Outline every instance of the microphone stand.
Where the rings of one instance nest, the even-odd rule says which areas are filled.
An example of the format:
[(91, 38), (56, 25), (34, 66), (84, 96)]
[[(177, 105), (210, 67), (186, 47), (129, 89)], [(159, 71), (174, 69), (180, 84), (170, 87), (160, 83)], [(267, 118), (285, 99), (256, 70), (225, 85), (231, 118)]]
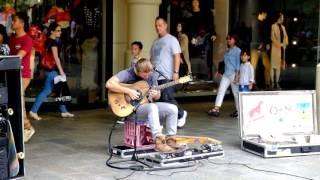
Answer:
[[(134, 150), (133, 154), (131, 158), (132, 161), (135, 161), (140, 163), (150, 168), (152, 168), (152, 166), (147, 164), (146, 163), (139, 160), (137, 156), (137, 148), (136, 144), (137, 138), (137, 131), (136, 133), (137, 129), (136, 128), (138, 119), (137, 114), (137, 110), (140, 106), (141, 105), (140, 102), (144, 99), (145, 95), (141, 98), (141, 99), (139, 103), (137, 103), (134, 107), (134, 112), (133, 110), (134, 116)], [(150, 89), (149, 87), (149, 89), (148, 92)]]
[(161, 77), (161, 76), (165, 78), (165, 80), (169, 80), (167, 81), (171, 80), (167, 77), (160, 71), (155, 67), (152, 69), (160, 75), (159, 77)]

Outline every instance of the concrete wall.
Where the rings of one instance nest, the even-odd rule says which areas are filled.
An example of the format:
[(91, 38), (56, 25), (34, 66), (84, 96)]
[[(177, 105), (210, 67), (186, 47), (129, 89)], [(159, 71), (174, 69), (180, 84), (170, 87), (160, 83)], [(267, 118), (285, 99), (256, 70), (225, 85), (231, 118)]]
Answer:
[(130, 61), (130, 45), (132, 41), (141, 41), (144, 46), (142, 53), (142, 57), (150, 58), (149, 52), (154, 39), (156, 38), (156, 34), (154, 26), (154, 22), (155, 18), (159, 15), (159, 6), (162, 0), (114, 0), (113, 15), (114, 24), (113, 31), (114, 34), (113, 39), (113, 74), (125, 68), (129, 67)]
[(229, 14), (229, 0), (214, 0), (214, 5), (215, 11), (214, 15), (215, 29), (217, 34), (217, 38), (214, 43), (214, 52), (213, 59), (215, 68), (216, 67), (218, 67), (219, 62), (223, 60), (223, 56), (225, 52), (226, 48), (226, 37), (228, 32)]

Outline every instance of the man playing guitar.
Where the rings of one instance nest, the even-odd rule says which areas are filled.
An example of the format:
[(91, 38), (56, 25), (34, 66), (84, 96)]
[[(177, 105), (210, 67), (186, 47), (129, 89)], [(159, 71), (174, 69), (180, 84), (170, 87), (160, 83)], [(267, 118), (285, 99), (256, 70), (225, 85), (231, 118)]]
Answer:
[[(153, 139), (155, 140), (155, 150), (162, 152), (174, 152), (175, 144), (170, 142), (175, 142), (174, 137), (177, 131), (177, 123), (178, 111), (177, 106), (169, 103), (161, 102), (152, 102), (157, 101), (160, 97), (160, 91), (158, 90), (149, 89), (147, 95), (150, 103), (138, 103), (135, 109), (136, 115), (135, 117), (139, 120), (148, 120), (151, 130)], [(110, 78), (106, 83), (106, 88), (110, 91), (118, 93), (122, 93), (127, 96), (132, 100), (136, 100), (138, 101), (142, 94), (136, 89), (131, 88), (125, 85), (141, 80), (145, 80), (148, 84), (150, 88), (158, 85), (157, 81), (158, 77), (157, 73), (153, 73), (153, 67), (150, 61), (144, 58), (138, 60), (134, 67), (123, 70), (118, 73)], [(164, 120), (166, 125), (166, 137), (162, 132), (162, 128), (160, 125), (160, 120)]]

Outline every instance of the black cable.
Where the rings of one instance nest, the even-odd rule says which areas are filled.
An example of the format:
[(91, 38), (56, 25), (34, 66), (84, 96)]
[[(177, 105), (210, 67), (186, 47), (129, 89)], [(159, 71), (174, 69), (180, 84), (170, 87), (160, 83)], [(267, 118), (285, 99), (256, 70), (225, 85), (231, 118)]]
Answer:
[(110, 162), (113, 156), (113, 154), (111, 146), (111, 139), (113, 131), (114, 130), (117, 123), (117, 118), (116, 120), (115, 118), (114, 123), (110, 131), (108, 138), (108, 145), (109, 157), (106, 161), (106, 165), (109, 167), (122, 170), (126, 170), (143, 171), (158, 171), (174, 169), (185, 168), (191, 167), (195, 166), (195, 164), (191, 165), (187, 165), (172, 167), (163, 167), (155, 168), (140, 161), (135, 161), (146, 165), (146, 167), (141, 165), (133, 165), (126, 167), (122, 167), (111, 165), (114, 164), (122, 162), (127, 162), (129, 161), (111, 162)]
[[(153, 174), (151, 172), (153, 171), (150, 171), (146, 174), (150, 175), (159, 176), (166, 177), (170, 177), (175, 174), (180, 173), (181, 173), (196, 172), (199, 168), (204, 166), (204, 164), (200, 161), (198, 161), (200, 165), (201, 166), (198, 166), (191, 170), (187, 171), (178, 171), (172, 172), (168, 175)], [(192, 167), (193, 167), (197, 164), (194, 164), (194, 166), (189, 166)], [(194, 160), (193, 162), (195, 162)]]
[[(201, 165), (192, 170), (186, 171), (180, 171), (172, 172), (168, 175), (164, 175), (154, 174), (150, 173), (154, 171), (166, 170), (177, 169), (182, 167), (174, 167), (158, 168), (153, 168), (155, 167), (148, 169), (140, 169), (142, 170), (135, 169), (131, 169), (134, 171), (132, 172), (128, 175), (124, 177), (118, 178), (115, 179), (117, 180), (121, 180), (126, 179), (130, 177), (136, 172), (140, 171), (144, 171), (147, 172), (148, 175), (160, 176), (165, 177), (170, 177), (175, 174), (180, 173), (194, 172), (198, 170), (198, 168), (202, 167), (204, 165), (203, 163), (199, 161), (200, 164)], [(188, 165), (184, 167), (193, 167), (197, 164), (191, 164), (193, 165)]]
[(151, 171), (155, 171), (170, 170), (175, 169), (186, 168), (193, 167), (196, 165), (194, 164), (190, 165), (186, 165), (173, 167), (174, 166), (164, 167), (160, 167), (156, 168), (158, 167), (149, 168), (145, 168), (140, 170), (141, 169), (137, 169), (134, 171), (147, 171), (145, 172)]
[(111, 146), (111, 139), (113, 131), (114, 130), (117, 123), (117, 119), (115, 119), (114, 123), (110, 131), (108, 138), (108, 145), (109, 157), (106, 162), (106, 165), (109, 167), (117, 169), (123, 169), (121, 170), (127, 169), (131, 169), (128, 167), (121, 167), (110, 165), (113, 163), (110, 163), (111, 158), (112, 160), (113, 154)]
[[(134, 116), (134, 132), (135, 130), (134, 135), (134, 150), (131, 160), (134, 161), (138, 162), (150, 168), (152, 168), (152, 166), (145, 163), (139, 160), (137, 154), (137, 147), (136, 143), (137, 139), (137, 129), (136, 129), (138, 121), (138, 116), (136, 110), (137, 110), (136, 108), (134, 112), (133, 110)], [(135, 170), (137, 168), (140, 169), (142, 168), (143, 170), (143, 166), (136, 166), (138, 167), (134, 167)], [(141, 105), (140, 102), (139, 102), (137, 106), (137, 108)], [(150, 88), (149, 89), (150, 91)]]
[(278, 171), (266, 170), (255, 168), (252, 167), (247, 164), (241, 163), (230, 163), (232, 162), (226, 163), (216, 163), (209, 160), (207, 161), (211, 163), (211, 164), (220, 165), (238, 165), (246, 167), (249, 169), (257, 171), (270, 173), (283, 175), (299, 178), (309, 180), (315, 180), (311, 178), (310, 178), (297, 175), (288, 173), (280, 172)]
[(118, 178), (114, 178), (117, 180), (121, 180), (126, 179), (133, 175), (135, 172), (136, 174), (136, 171), (132, 171), (130, 174), (124, 177)]
[[(145, 167), (141, 165), (133, 165), (126, 167), (115, 166), (111, 164), (114, 164), (122, 162), (127, 162), (129, 161), (112, 162), (110, 162), (113, 156), (113, 154), (111, 146), (111, 139), (113, 131), (114, 130), (117, 123), (117, 119), (115, 119), (114, 123), (110, 131), (108, 138), (108, 145), (109, 157), (106, 162), (106, 165), (109, 167), (122, 170), (126, 170), (143, 171), (158, 171), (162, 170), (175, 169), (173, 168), (157, 168), (149, 167), (149, 169), (145, 169)], [(188, 166), (182, 166), (180, 167), (176, 167), (179, 168), (183, 168)]]

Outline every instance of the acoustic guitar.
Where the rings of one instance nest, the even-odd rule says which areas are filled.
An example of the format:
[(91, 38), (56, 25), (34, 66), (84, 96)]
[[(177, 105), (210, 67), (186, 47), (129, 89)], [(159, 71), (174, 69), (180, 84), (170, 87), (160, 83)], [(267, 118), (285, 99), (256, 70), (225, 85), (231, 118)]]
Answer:
[(173, 81), (154, 87), (149, 87), (148, 83), (145, 81), (139, 81), (132, 84), (120, 84), (123, 86), (130, 87), (128, 88), (134, 89), (140, 93), (139, 98), (134, 100), (133, 100), (127, 95), (123, 93), (119, 93), (110, 91), (108, 91), (108, 103), (111, 108), (112, 112), (117, 116), (120, 117), (125, 117), (129, 115), (137, 109), (139, 105), (144, 104), (149, 102), (147, 97), (151, 89), (158, 90), (164, 89), (175, 85), (185, 83), (193, 80), (190, 76), (186, 76), (182, 77), (177, 80)]

